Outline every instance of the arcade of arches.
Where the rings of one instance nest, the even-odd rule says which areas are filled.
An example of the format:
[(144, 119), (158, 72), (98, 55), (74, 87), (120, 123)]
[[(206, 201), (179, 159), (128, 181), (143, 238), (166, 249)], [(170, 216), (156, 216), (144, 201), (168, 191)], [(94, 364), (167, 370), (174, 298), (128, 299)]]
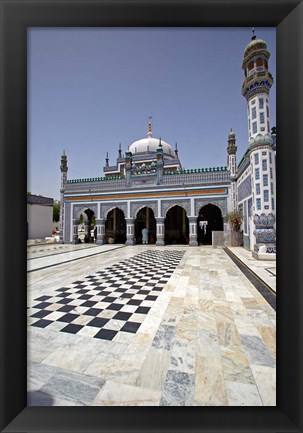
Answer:
[[(190, 239), (189, 232), (189, 219), (185, 210), (182, 206), (175, 205), (167, 211), (165, 218), (162, 218), (162, 236), (161, 236), (153, 210), (147, 206), (143, 207), (138, 211), (135, 219), (129, 224), (123, 212), (120, 208), (116, 207), (109, 211), (105, 220), (99, 220), (95, 220), (95, 214), (91, 209), (87, 209), (82, 213), (84, 225), (84, 236), (85, 242), (97, 241), (97, 243), (102, 243), (106, 242), (122, 244), (126, 243), (130, 239), (132, 244), (142, 244), (142, 229), (147, 227), (148, 233), (148, 243), (153, 244), (158, 243), (156, 240), (162, 238), (162, 244), (169, 245), (177, 244), (182, 245), (189, 244)], [(223, 231), (223, 218), (220, 208), (212, 204), (207, 204), (200, 209), (199, 214), (196, 220), (196, 237), (198, 245), (212, 245), (212, 231)], [(92, 230), (99, 222), (100, 227), (94, 231), (94, 236), (92, 236)], [(77, 240), (79, 235), (77, 231)]]

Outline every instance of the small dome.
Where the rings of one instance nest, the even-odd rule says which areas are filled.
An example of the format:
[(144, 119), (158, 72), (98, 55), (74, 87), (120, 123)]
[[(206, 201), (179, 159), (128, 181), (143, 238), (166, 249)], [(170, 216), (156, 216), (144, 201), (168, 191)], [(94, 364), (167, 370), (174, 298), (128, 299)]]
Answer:
[(256, 46), (256, 49), (267, 49), (267, 46), (264, 40), (260, 39), (254, 39), (245, 47), (244, 52), (244, 56), (245, 58), (247, 54), (252, 51), (254, 46)]
[(232, 131), (232, 129), (231, 129), (228, 136), (230, 138), (235, 138), (235, 133), (236, 132)]
[[(160, 139), (153, 137), (149, 136), (146, 138), (144, 138), (136, 141), (132, 143), (129, 147), (129, 151), (133, 153), (134, 154), (139, 153), (152, 152), (156, 152), (158, 148), (160, 143)], [(172, 154), (173, 154), (173, 151), (172, 146), (167, 143), (161, 139), (161, 144), (163, 151), (163, 153)]]

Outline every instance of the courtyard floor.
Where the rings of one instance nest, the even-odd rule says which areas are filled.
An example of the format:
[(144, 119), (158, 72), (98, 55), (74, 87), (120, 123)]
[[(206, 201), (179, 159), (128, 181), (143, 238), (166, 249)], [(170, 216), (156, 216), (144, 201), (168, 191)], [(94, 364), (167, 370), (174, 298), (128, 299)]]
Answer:
[[(71, 245), (35, 245), (28, 249), (28, 405), (67, 406), (274, 406), (276, 402), (276, 312), (223, 249), (206, 246), (199, 247), (173, 246)], [(264, 281), (270, 297), (275, 297), (275, 262), (262, 262), (254, 260), (244, 248), (229, 248), (246, 267), (252, 269), (259, 280)]]

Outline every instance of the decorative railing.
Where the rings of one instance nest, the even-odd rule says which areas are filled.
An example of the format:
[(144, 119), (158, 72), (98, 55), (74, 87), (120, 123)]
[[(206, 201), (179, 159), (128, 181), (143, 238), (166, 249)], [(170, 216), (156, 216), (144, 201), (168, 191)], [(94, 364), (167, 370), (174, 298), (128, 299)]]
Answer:
[(207, 184), (227, 182), (229, 181), (229, 177), (230, 175), (226, 167), (218, 167), (216, 168), (196, 169), (188, 170), (184, 170), (167, 173), (167, 172), (163, 174), (163, 185), (190, 184)]
[[(171, 185), (196, 184), (206, 184), (225, 183), (229, 181), (230, 174), (226, 167), (215, 167), (213, 168), (193, 169), (168, 172), (163, 173), (163, 181), (159, 188)], [(71, 179), (66, 181), (65, 188), (65, 193), (84, 193), (93, 194), (101, 191), (122, 190), (127, 188), (125, 176), (107, 176), (105, 177), (77, 179)], [(153, 172), (151, 176), (156, 175)]]
[(76, 179), (68, 180), (65, 186), (65, 193), (82, 193), (86, 192), (92, 193), (100, 191), (106, 191), (122, 189), (126, 189), (126, 180), (124, 176), (109, 176), (107, 177), (94, 178)]
[(107, 176), (103, 177), (88, 178), (76, 179), (71, 179), (67, 180), (67, 184), (81, 183), (98, 182), (102, 181), (107, 181), (125, 179), (125, 176)]

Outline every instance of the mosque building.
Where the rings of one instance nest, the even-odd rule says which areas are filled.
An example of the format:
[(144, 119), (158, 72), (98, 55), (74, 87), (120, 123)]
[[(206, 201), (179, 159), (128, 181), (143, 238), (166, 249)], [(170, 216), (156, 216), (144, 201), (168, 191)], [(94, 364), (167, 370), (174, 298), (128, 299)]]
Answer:
[(101, 244), (114, 242), (129, 245), (142, 244), (142, 229), (146, 227), (149, 233), (149, 244), (163, 245), (176, 244), (224, 246), (230, 243), (230, 232), (226, 217), (232, 211), (240, 212), (242, 216), (241, 232), (243, 245), (257, 258), (274, 259), (276, 254), (275, 210), (276, 206), (276, 139), (275, 128), (270, 129), (269, 104), (269, 92), (274, 80), (268, 69), (268, 60), (270, 56), (266, 43), (254, 35), (245, 49), (242, 67), (244, 74), (242, 93), (247, 102), (248, 133), (249, 145), (244, 155), (237, 165), (237, 150), (235, 133), (231, 129), (227, 138), (227, 166), (206, 168), (183, 169), (179, 157), (177, 145), (173, 146), (161, 139), (153, 136), (152, 118), (149, 119), (146, 137), (132, 143), (123, 156), (120, 144), (115, 165), (109, 165), (108, 153), (105, 162), (104, 177), (80, 179), (67, 179), (67, 157), (64, 152), (61, 158), (61, 184), (60, 241), (66, 243), (77, 243), (79, 220), (82, 214), (85, 231), (85, 240), (90, 241), (92, 221), (96, 226), (96, 243)]

